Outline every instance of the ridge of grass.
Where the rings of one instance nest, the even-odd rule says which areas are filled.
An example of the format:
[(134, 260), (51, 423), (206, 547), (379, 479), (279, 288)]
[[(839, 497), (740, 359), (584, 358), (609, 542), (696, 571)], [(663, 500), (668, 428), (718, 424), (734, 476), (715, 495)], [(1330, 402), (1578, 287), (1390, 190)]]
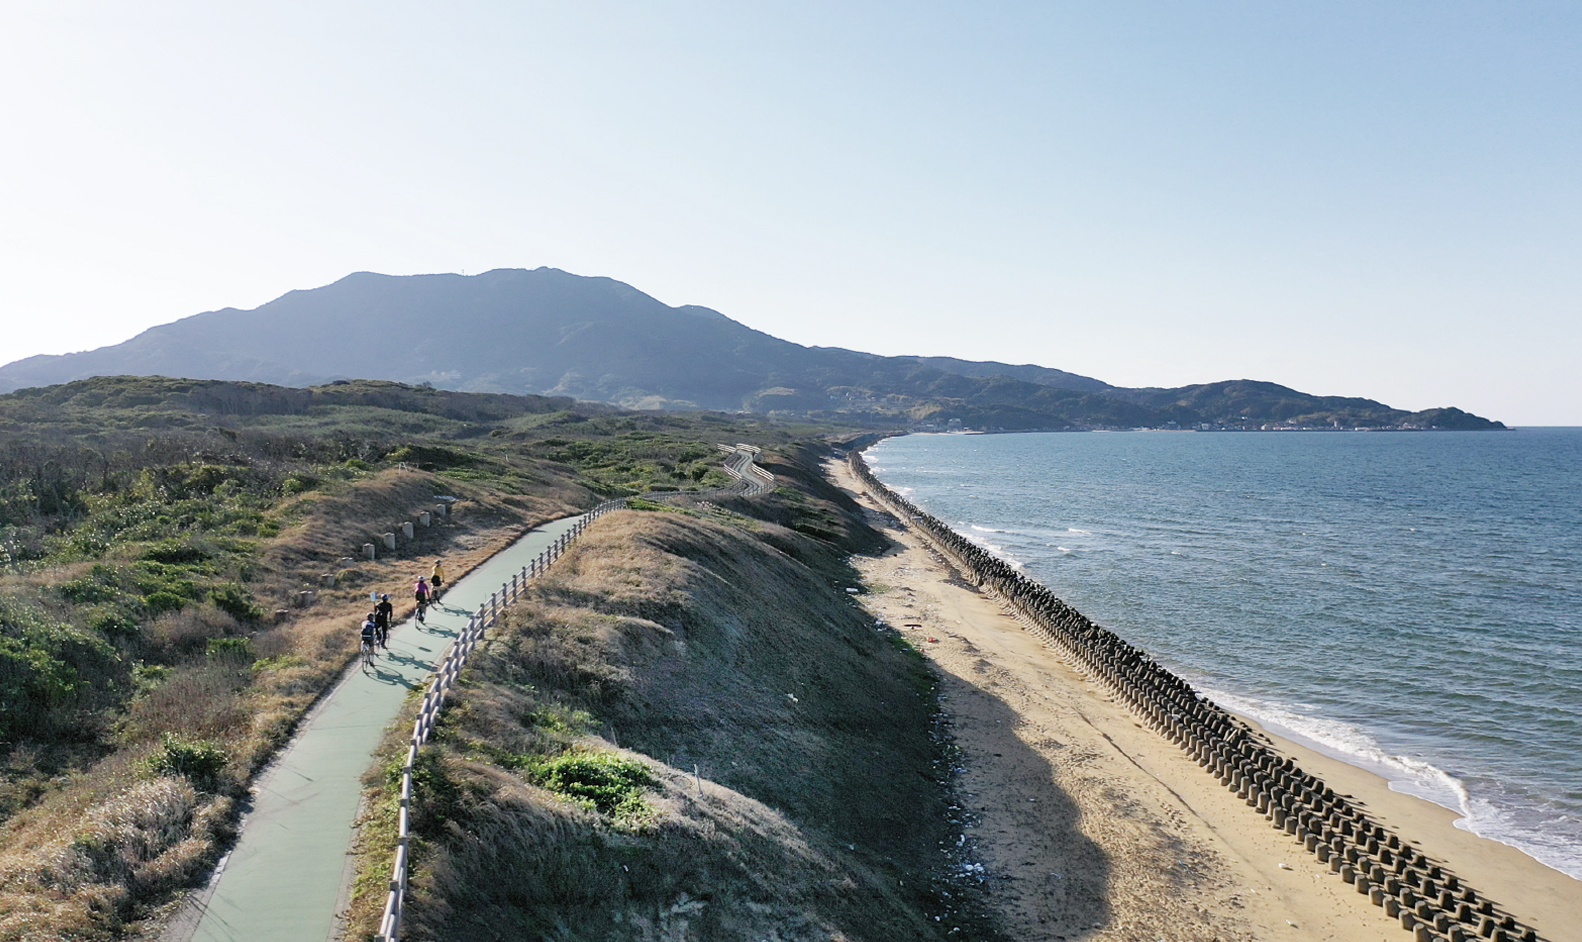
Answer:
[[(590, 529), (485, 637), (448, 701), (430, 748), (446, 782), (435, 794), (447, 824), (423, 836), (415, 856), (403, 936), (417, 941), (478, 936), (610, 940), (636, 938), (999, 939), (970, 888), (954, 878), (941, 848), (951, 840), (950, 743), (941, 731), (937, 682), (925, 660), (895, 632), (878, 629), (844, 589), (858, 580), (844, 554), (883, 545), (841, 493), (822, 493), (807, 449), (796, 443), (763, 457), (795, 498), (778, 493), (757, 501), (727, 501), (729, 510), (612, 514)], [(390, 864), (372, 842), (361, 858), (347, 937), (371, 938)], [(371, 782), (366, 804), (386, 808), (395, 797), (389, 782)], [(392, 728), (385, 754), (399, 762), (401, 729)], [(781, 524), (817, 520), (824, 539)], [(413, 815), (429, 815), (428, 798), (417, 788)]]
[[(108, 377), (0, 395), (0, 788), (0, 940), (107, 939), (122, 936), (210, 866), (227, 836), (234, 800), (348, 658), (343, 629), (366, 607), (366, 585), (401, 579), (415, 557), (457, 553), (460, 538), (502, 540), (534, 523), (593, 504), (602, 495), (722, 484), (723, 473), (702, 466), (717, 440), (785, 441), (793, 433), (758, 418), (634, 413), (562, 399), (450, 392), (383, 382), (349, 381), (306, 389), (147, 377)], [(116, 809), (133, 793), (166, 807), (158, 835), (140, 832), (136, 813), (92, 833), (149, 858), (109, 869), (67, 852), (99, 809)], [(411, 548), (352, 566), (360, 547), (441, 496), (456, 497), (457, 517), (417, 533)], [(317, 592), (318, 602), (300, 607), (303, 588)], [(334, 587), (320, 585), (320, 573), (339, 574)]]

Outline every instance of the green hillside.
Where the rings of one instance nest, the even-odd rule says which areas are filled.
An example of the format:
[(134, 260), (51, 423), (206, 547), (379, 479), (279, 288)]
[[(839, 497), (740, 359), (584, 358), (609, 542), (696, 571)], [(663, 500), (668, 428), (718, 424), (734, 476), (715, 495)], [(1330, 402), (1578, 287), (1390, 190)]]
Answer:
[[(447, 558), (456, 572), (539, 522), (587, 508), (604, 496), (721, 485), (717, 442), (785, 443), (806, 432), (750, 416), (640, 414), (558, 398), (461, 393), (366, 380), (299, 389), (248, 383), (114, 376), (0, 396), (0, 701), (0, 939), (112, 938), (214, 862), (249, 778), (350, 658), (352, 633), (374, 590), (398, 594), (436, 558)], [(451, 510), (372, 560), (362, 558), (361, 546), (443, 504)]]

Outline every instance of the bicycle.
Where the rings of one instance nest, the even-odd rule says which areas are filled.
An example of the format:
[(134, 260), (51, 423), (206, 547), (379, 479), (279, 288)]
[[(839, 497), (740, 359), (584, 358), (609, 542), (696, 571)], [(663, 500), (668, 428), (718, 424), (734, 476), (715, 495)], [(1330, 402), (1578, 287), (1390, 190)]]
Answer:
[(416, 618), (419, 623), (424, 623), (426, 611), (431, 603), (427, 597), (418, 597), (416, 601)]
[(367, 669), (373, 665), (378, 632), (375, 612), (369, 612), (367, 617), (360, 626), (360, 651), (363, 667)]

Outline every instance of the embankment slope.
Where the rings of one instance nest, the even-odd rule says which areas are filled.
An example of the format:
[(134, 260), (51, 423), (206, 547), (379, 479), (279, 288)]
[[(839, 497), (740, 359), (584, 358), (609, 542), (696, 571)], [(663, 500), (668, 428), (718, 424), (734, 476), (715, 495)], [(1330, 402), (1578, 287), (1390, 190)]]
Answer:
[[(956, 836), (934, 718), (933, 679), (915, 652), (875, 625), (844, 590), (855, 582), (844, 554), (878, 542), (833, 503), (803, 490), (760, 500), (766, 515), (818, 531), (822, 537), (723, 510), (623, 512), (604, 517), (514, 608), (468, 668), (430, 758), (433, 779), (416, 813), (422, 838), (407, 928), (408, 939), (536, 938), (557, 931), (581, 939), (951, 939), (996, 937), (961, 904), (963, 889), (949, 881), (941, 843)], [(623, 756), (644, 762), (656, 780), (638, 812), (606, 814), (572, 803), (535, 784), (543, 760), (578, 752)], [(376, 810), (386, 786), (381, 783), (369, 795)]]

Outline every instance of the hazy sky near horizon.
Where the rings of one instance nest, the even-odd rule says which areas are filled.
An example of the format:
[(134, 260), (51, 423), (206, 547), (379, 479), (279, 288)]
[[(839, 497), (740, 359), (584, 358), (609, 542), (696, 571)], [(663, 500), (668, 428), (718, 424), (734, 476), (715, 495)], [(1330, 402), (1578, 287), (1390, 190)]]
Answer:
[[(414, 3), (141, 3), (0, 1), (0, 314), (0, 362), (121, 342), (150, 326), (218, 307), (248, 307), (361, 270), (400, 274), (546, 266), (622, 280), (670, 304), (701, 304), (787, 340), (871, 351), (1041, 363), (1123, 385), (1175, 385), (1235, 378), (1267, 379), (1317, 394), (1369, 396), (1409, 410), (1451, 404), (1513, 424), (1582, 424), (1582, 7), (1572, 3), (879, 3)], [(416, 337), (369, 338), (398, 359)]]

